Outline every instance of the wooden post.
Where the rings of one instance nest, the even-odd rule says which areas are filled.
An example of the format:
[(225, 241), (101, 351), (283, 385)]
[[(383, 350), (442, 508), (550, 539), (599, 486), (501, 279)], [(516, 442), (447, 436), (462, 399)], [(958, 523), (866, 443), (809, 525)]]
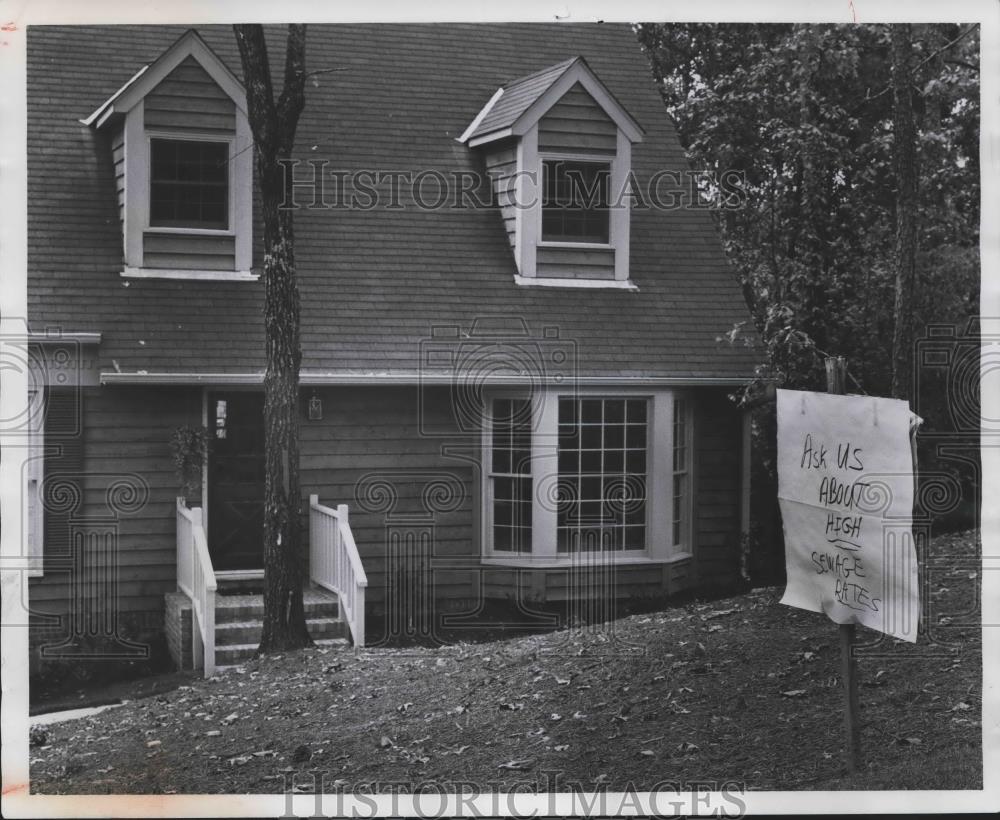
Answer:
[[(853, 653), (856, 630), (855, 624), (839, 624), (839, 631), (841, 654), (841, 675), (843, 682), (845, 695), (845, 725), (847, 740), (846, 754), (849, 772), (854, 775), (862, 766), (860, 735), (859, 701), (856, 663)], [(843, 357), (825, 359), (827, 392), (833, 394), (844, 395), (846, 386), (846, 363)]]

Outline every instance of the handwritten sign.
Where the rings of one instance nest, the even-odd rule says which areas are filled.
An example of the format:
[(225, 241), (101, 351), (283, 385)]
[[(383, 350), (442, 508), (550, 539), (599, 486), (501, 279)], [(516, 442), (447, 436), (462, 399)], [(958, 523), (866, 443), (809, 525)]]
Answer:
[(836, 623), (858, 623), (909, 642), (916, 642), (919, 596), (916, 553), (912, 533), (914, 478), (911, 432), (920, 421), (903, 401), (873, 397), (777, 390), (779, 500), (785, 535), (787, 585), (782, 604), (824, 613)]

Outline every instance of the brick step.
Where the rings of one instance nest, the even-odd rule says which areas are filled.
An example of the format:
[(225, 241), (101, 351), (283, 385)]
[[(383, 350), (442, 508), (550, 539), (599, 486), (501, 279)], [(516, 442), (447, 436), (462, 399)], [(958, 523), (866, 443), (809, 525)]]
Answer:
[[(216, 665), (218, 669), (223, 671), (228, 668), (242, 664), (252, 659), (258, 647), (258, 643), (247, 643), (245, 644), (236, 644), (216, 647)], [(343, 638), (320, 638), (313, 640), (316, 646), (327, 648), (347, 648), (349, 645), (347, 640)]]
[[(236, 623), (263, 619), (263, 595), (241, 595), (216, 595), (216, 624)], [(339, 603), (336, 595), (325, 590), (311, 588), (304, 591), (304, 606), (306, 618), (339, 618)]]
[[(262, 631), (262, 621), (257, 619), (242, 621), (217, 623), (215, 632), (217, 652), (220, 647), (253, 643), (255, 645), (259, 643)], [(347, 625), (337, 617), (311, 617), (306, 619), (309, 634), (313, 639), (346, 637), (348, 633)]]

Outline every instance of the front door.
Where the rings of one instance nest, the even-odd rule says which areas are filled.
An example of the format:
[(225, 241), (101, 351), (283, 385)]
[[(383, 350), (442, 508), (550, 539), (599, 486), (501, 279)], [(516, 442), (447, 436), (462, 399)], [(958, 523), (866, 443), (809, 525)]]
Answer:
[(218, 571), (263, 569), (263, 523), (265, 466), (264, 449), (263, 397), (260, 393), (233, 391), (209, 394), (209, 422), (212, 439), (209, 457), (208, 482), (208, 545), (214, 569)]

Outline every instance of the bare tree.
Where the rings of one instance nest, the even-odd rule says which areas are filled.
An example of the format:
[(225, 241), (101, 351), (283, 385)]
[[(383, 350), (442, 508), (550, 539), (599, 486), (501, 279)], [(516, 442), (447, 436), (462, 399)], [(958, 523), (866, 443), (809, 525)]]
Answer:
[(258, 652), (263, 653), (305, 646), (311, 643), (306, 626), (303, 602), (301, 499), (299, 479), (299, 426), (300, 304), (295, 267), (292, 210), (282, 207), (289, 192), (282, 159), (290, 158), (298, 121), (305, 104), (305, 25), (288, 25), (283, 88), (275, 101), (264, 31), (260, 25), (240, 24), (233, 27), (240, 52), (247, 97), (248, 118), (255, 145), (255, 158), (262, 203), (264, 256), (266, 373), (264, 378), (265, 400), (265, 466), (264, 555), (265, 577), (263, 630)]

